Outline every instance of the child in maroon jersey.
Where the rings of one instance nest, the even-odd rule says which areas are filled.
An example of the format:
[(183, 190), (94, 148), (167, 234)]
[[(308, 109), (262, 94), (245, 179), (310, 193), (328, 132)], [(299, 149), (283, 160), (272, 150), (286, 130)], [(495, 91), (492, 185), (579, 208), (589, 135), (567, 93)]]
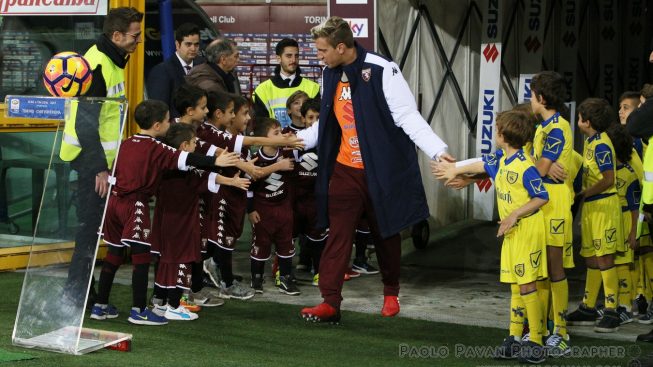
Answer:
[[(292, 261), (295, 251), (292, 239), (293, 210), (287, 178), (288, 174), (283, 172), (275, 172), (263, 179), (253, 183), (251, 193), (248, 193), (248, 211), (253, 233), (252, 244), (250, 255), (251, 260), (252, 288), (259, 293), (263, 292), (263, 277), (265, 262), (270, 258), (272, 243), (276, 248), (276, 255), (279, 259), (280, 282), (278, 286), (280, 292), (291, 295), (301, 294), (291, 276)], [(256, 154), (256, 164), (265, 167), (284, 159), (281, 151), (278, 147), (262, 146)], [(255, 135), (271, 137), (281, 135), (281, 125), (276, 119), (264, 118), (257, 121), (254, 131)]]
[(91, 318), (102, 320), (118, 316), (117, 309), (108, 303), (112, 284), (117, 270), (122, 263), (125, 247), (131, 247), (131, 256), (133, 267), (132, 281), (133, 301), (129, 321), (136, 324), (147, 325), (160, 325), (168, 323), (161, 313), (156, 313), (146, 307), (147, 285), (150, 260), (150, 243), (148, 238), (150, 233), (149, 198), (156, 192), (163, 172), (169, 170), (188, 170), (190, 166), (205, 168), (232, 166), (237, 162), (238, 158), (234, 153), (224, 153), (217, 157), (210, 157), (179, 151), (156, 140), (165, 135), (169, 127), (169, 108), (165, 103), (154, 100), (147, 100), (136, 106), (134, 117), (141, 131), (123, 142), (118, 153), (112, 186), (103, 226), (103, 239), (110, 246), (100, 276), (98, 298), (92, 309)]
[[(212, 280), (219, 286), (221, 295), (225, 298), (248, 299), (255, 294), (251, 289), (243, 287), (240, 283), (240, 279), (235, 279), (232, 269), (232, 254), (237, 238), (243, 230), (239, 228), (238, 221), (242, 229), (242, 219), (239, 220), (242, 204), (236, 204), (235, 208), (230, 208), (229, 198), (225, 197), (226, 190), (214, 195), (212, 202), (211, 209), (216, 230), (209, 235), (209, 246), (213, 248), (208, 252), (212, 253), (212, 258), (205, 260), (204, 267), (211, 276)], [(234, 103), (236, 96), (224, 93), (209, 93), (207, 98), (208, 116), (207, 121), (201, 125), (198, 134), (204, 140), (219, 147), (223, 147), (224, 142), (216, 139), (219, 135), (231, 137), (239, 143), (234, 145), (234, 151), (239, 152), (246, 158), (246, 146), (252, 145), (291, 146), (301, 146), (301, 141), (296, 140), (295, 136), (277, 136), (273, 138), (244, 136), (239, 134), (232, 134), (226, 130), (233, 122), (236, 116), (234, 112)], [(273, 165), (262, 169), (258, 166), (258, 178), (283, 169), (291, 169), (289, 160), (284, 160)], [(241, 101), (238, 107), (244, 106)], [(242, 116), (243, 111), (238, 111)], [(235, 203), (239, 203), (237, 198)]]
[[(249, 179), (237, 177), (228, 177), (195, 169), (188, 171), (169, 171), (165, 173), (157, 191), (157, 197), (152, 228), (152, 253), (159, 254), (160, 258), (155, 280), (155, 294), (152, 304), (166, 310), (164, 316), (169, 320), (180, 320), (184, 321), (196, 319), (198, 315), (189, 311), (180, 304), (182, 294), (191, 290), (191, 271), (193, 264), (201, 262), (201, 241), (199, 217), (199, 194), (211, 192), (216, 193), (221, 190), (231, 187), (244, 193), (249, 186)], [(169, 129), (164, 140), (169, 145), (183, 151), (194, 152), (196, 144), (195, 131), (191, 125), (181, 124), (174, 124)], [(198, 292), (190, 292), (190, 299), (206, 307), (218, 306), (225, 303), (207, 289), (202, 289)]]

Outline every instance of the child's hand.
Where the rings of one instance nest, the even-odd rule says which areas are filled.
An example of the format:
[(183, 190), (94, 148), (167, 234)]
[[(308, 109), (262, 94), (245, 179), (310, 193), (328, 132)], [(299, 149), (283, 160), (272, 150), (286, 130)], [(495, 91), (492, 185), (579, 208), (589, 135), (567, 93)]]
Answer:
[(460, 190), (477, 181), (473, 178), (468, 177), (463, 175), (459, 175), (448, 181), (447, 185), (445, 186), (459, 190)]
[(257, 157), (253, 159), (245, 162), (242, 162), (239, 168), (251, 177), (251, 179), (255, 181), (259, 179), (263, 176), (263, 169), (260, 167), (255, 165), (255, 163), (258, 159), (258, 157)]
[(233, 152), (229, 152), (225, 149), (216, 157), (215, 164), (216, 166), (223, 167), (235, 166), (240, 160), (240, 155), (237, 153)]
[(441, 180), (445, 180), (446, 185), (447, 184), (456, 177), (455, 172), (455, 163), (453, 163), (442, 161), (438, 162), (436, 161), (432, 161), (430, 163), (433, 176), (437, 179)]
[(285, 158), (278, 161), (277, 162), (278, 166), (278, 170), (285, 171), (292, 171), (294, 168), (294, 161), (289, 158)]
[(564, 182), (567, 178), (568, 175), (565, 169), (557, 162), (553, 162), (548, 171), (547, 176), (556, 182)]
[(630, 235), (629, 233), (628, 239), (629, 245), (631, 250), (635, 251), (638, 247), (639, 244), (638, 243), (636, 236), (636, 230), (631, 230)]
[(503, 235), (509, 231), (516, 223), (518, 219), (516, 215), (511, 214), (508, 217), (503, 220), (498, 222), (500, 226), (498, 230), (497, 237), (499, 237)]
[(288, 133), (282, 135), (281, 139), (284, 146), (289, 147), (295, 149), (304, 149), (305, 145), (302, 139), (296, 136), (295, 134)]
[(240, 177), (240, 173), (238, 173), (234, 175), (234, 176), (231, 180), (230, 184), (228, 185), (238, 188), (242, 190), (246, 190), (249, 188), (250, 184), (251, 181), (249, 179)]
[(256, 224), (260, 222), (260, 216), (257, 211), (252, 211), (254, 212), (249, 213), (249, 219), (252, 224)]

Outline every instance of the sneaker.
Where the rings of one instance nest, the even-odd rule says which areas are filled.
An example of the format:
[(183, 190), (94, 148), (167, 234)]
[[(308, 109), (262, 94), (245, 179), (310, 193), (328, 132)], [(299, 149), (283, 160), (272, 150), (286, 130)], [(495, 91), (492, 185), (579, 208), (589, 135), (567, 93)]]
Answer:
[(521, 339), (521, 343), (522, 345), (530, 341), (530, 332), (524, 333)]
[(618, 307), (617, 308), (617, 312), (619, 316), (620, 320), (620, 325), (622, 325), (630, 323), (634, 321), (632, 313), (628, 311), (625, 307), (621, 306), (620, 306)]
[(168, 305), (164, 316), (167, 320), (182, 321), (190, 321), (198, 319), (198, 315), (195, 313), (188, 310), (188, 309), (181, 305), (177, 308), (173, 308), (172, 306)]
[(397, 296), (384, 296), (384, 304), (381, 311), (381, 315), (384, 317), (392, 317), (398, 314), (400, 310), (400, 306), (399, 301)]
[(131, 323), (141, 325), (164, 325), (168, 323), (168, 320), (164, 316), (160, 316), (151, 311), (149, 308), (145, 308), (142, 312), (132, 308), (128, 320)]
[(638, 323), (645, 324), (653, 324), (653, 310), (649, 310), (638, 319)]
[(211, 292), (208, 288), (204, 288), (196, 293), (191, 291), (189, 294), (189, 299), (197, 305), (203, 307), (215, 307), (220, 306), (224, 304), (224, 300), (220, 299), (216, 292)]
[(255, 274), (251, 281), (251, 287), (254, 291), (255, 293), (262, 294), (264, 293), (263, 286), (264, 281), (263, 276), (262, 274)]
[(162, 305), (154, 304), (152, 308), (151, 309), (152, 312), (158, 316), (163, 317), (164, 317), (166, 311), (168, 306), (167, 304)]
[(610, 333), (618, 331), (621, 320), (617, 312), (613, 310), (606, 309), (603, 317), (594, 328), (594, 332), (605, 333)]
[(225, 283), (221, 281), (220, 293), (220, 297), (224, 299), (231, 299), (229, 298), (244, 300), (250, 299), (254, 296), (255, 292), (250, 288), (246, 288), (242, 286), (240, 282), (234, 280), (232, 285), (228, 288)]
[(345, 281), (349, 281), (350, 279), (360, 277), (361, 274), (355, 271), (353, 271), (350, 267), (349, 271), (348, 269), (344, 275), (344, 279)]
[(605, 306), (602, 304), (597, 304), (595, 308), (597, 313), (597, 317), (596, 319), (597, 321), (601, 319), (602, 319), (603, 316), (605, 311)]
[(301, 294), (301, 293), (295, 282), (292, 281), (292, 277), (289, 275), (285, 275), (287, 276), (280, 276), (279, 280), (280, 282), (278, 288), (280, 292), (289, 295), (297, 295)]
[(570, 338), (568, 334), (564, 337), (562, 335), (555, 333), (557, 334), (553, 334), (547, 338), (545, 344), (545, 348), (547, 352), (547, 355), (555, 358), (565, 356), (571, 353), (570, 342), (569, 344)]
[(648, 304), (646, 299), (643, 294), (639, 294), (636, 298), (633, 304), (633, 315), (645, 315), (647, 312), (648, 308)]
[(113, 319), (118, 317), (118, 310), (112, 305), (107, 305), (103, 307), (98, 304), (94, 304), (91, 310), (90, 318), (97, 320)]
[(319, 273), (313, 276), (312, 283), (313, 286), (319, 286)]
[(519, 353), (519, 357), (520, 363), (524, 363), (537, 364), (541, 363), (545, 361), (545, 350), (543, 346), (529, 340), (525, 343), (522, 342), (521, 347)]
[(519, 352), (521, 348), (521, 344), (519, 340), (513, 336), (507, 336), (503, 341), (501, 345), (496, 349), (495, 354), (495, 359), (513, 359), (519, 357)]
[(577, 310), (576, 310), (567, 316), (567, 324), (575, 326), (590, 326), (594, 325), (596, 320), (597, 320), (598, 314), (595, 308), (589, 308), (583, 304), (580, 304)]
[(367, 262), (366, 260), (360, 261), (356, 261), (355, 259), (352, 266), (352, 270), (360, 274), (364, 274), (369, 275), (378, 274), (380, 271), (368, 263)]
[(217, 266), (211, 257), (203, 261), (203, 269), (204, 273), (208, 276), (212, 283), (215, 287), (220, 288), (221, 277)]
[(332, 306), (326, 303), (322, 303), (314, 307), (306, 308), (301, 310), (300, 314), (303, 319), (307, 321), (318, 322), (326, 322), (336, 324), (340, 322), (341, 316), (340, 311)]
[(189, 299), (188, 295), (185, 294), (181, 296), (180, 302), (180, 306), (182, 306), (189, 310), (191, 312), (197, 312), (201, 311), (201, 307), (194, 302)]

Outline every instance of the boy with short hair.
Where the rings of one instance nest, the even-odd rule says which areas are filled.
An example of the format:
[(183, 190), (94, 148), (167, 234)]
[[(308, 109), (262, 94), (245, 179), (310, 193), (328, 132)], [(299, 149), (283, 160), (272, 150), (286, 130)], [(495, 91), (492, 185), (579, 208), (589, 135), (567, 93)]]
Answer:
[[(206, 307), (219, 306), (225, 302), (204, 288), (200, 288), (200, 292), (191, 292), (191, 273), (194, 264), (202, 261), (201, 248), (201, 238), (199, 218), (199, 200), (200, 194), (211, 192), (216, 193), (229, 185), (244, 192), (250, 184), (248, 179), (224, 176), (195, 169), (187, 171), (169, 171), (164, 173), (156, 195), (157, 199), (152, 226), (152, 252), (160, 256), (159, 265), (156, 271), (154, 305), (165, 309), (165, 317), (169, 320), (192, 320), (197, 318), (196, 314), (187, 310), (181, 303), (182, 293), (190, 291), (190, 299)], [(196, 144), (195, 129), (189, 124), (173, 124), (168, 131), (164, 140), (166, 144), (185, 152), (194, 152)]]
[[(549, 199), (548, 193), (537, 170), (528, 155), (523, 152), (522, 148), (533, 132), (534, 126), (528, 123), (528, 117), (521, 111), (507, 111), (498, 114), (496, 120), (497, 134), (496, 139), (499, 150), (480, 159), (473, 159), (471, 163), (432, 163), (433, 173), (436, 178), (449, 181), (461, 174), (486, 172), (493, 178), (496, 188), (498, 209), (501, 220), (497, 236), (504, 236), (501, 253), (501, 282), (510, 283), (512, 292), (510, 334), (504, 341), (498, 351), (498, 358), (520, 358), (522, 362), (541, 363), (544, 359), (542, 320), (545, 316), (537, 292), (536, 281), (547, 277), (545, 242), (545, 225), (543, 213), (540, 209)], [(530, 335), (529, 340), (520, 345), (525, 310), (530, 321)]]
[(617, 193), (615, 155), (612, 143), (605, 132), (613, 122), (614, 112), (606, 100), (596, 98), (588, 98), (578, 106), (578, 127), (586, 135), (583, 168), (583, 190), (577, 195), (578, 201), (584, 201), (581, 214), (582, 244), (580, 255), (584, 257), (588, 268), (584, 298), (579, 308), (568, 316), (568, 325), (593, 325), (598, 315), (595, 308), (596, 300), (602, 280), (605, 297), (605, 313), (594, 329), (597, 332), (613, 332), (618, 330), (620, 319), (617, 313), (618, 277), (614, 261), (615, 252), (625, 250), (621, 220), (621, 209)]
[[(271, 256), (271, 248), (273, 243), (276, 248), (276, 255), (279, 259), (280, 282), (278, 286), (280, 292), (290, 295), (299, 295), (300, 291), (291, 278), (292, 261), (295, 251), (292, 239), (293, 233), (293, 211), (287, 176), (285, 172), (274, 172), (267, 177), (256, 182), (252, 186), (251, 193), (248, 193), (248, 211), (252, 229), (251, 266), (252, 286), (257, 293), (263, 293), (262, 283), (265, 263)], [(276, 119), (264, 118), (257, 121), (254, 132), (256, 136), (269, 138), (281, 135), (281, 125)], [(284, 159), (279, 148), (271, 146), (262, 146), (255, 155), (257, 165), (265, 167)]]
[(135, 109), (134, 117), (141, 130), (121, 144), (119, 153), (120, 157), (116, 162), (114, 184), (111, 191), (103, 227), (103, 239), (110, 247), (102, 268), (99, 283), (98, 299), (92, 309), (91, 318), (100, 320), (118, 317), (117, 310), (108, 303), (109, 297), (115, 274), (122, 262), (125, 247), (131, 247), (131, 256), (133, 267), (132, 281), (133, 299), (129, 322), (142, 325), (162, 325), (167, 323), (167, 319), (161, 314), (146, 307), (148, 274), (150, 262), (150, 221), (148, 201), (158, 187), (163, 172), (167, 170), (188, 170), (190, 166), (204, 168), (211, 168), (215, 166), (229, 166), (235, 164), (238, 159), (233, 153), (222, 154), (216, 158), (180, 151), (155, 140), (165, 135), (169, 127), (169, 109), (165, 103), (155, 100), (148, 100), (140, 103)]

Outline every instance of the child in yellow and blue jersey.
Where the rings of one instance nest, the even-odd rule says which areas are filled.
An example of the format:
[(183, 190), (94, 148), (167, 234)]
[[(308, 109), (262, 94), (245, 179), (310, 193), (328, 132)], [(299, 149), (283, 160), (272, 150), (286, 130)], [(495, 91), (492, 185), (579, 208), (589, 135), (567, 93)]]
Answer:
[(598, 315), (595, 308), (597, 295), (602, 281), (605, 298), (605, 308), (604, 315), (594, 329), (597, 332), (615, 332), (621, 322), (617, 313), (618, 277), (614, 261), (615, 253), (625, 251), (621, 221), (621, 208), (616, 186), (616, 159), (612, 143), (605, 132), (612, 123), (614, 112), (606, 100), (597, 98), (587, 98), (578, 108), (578, 127), (587, 137), (585, 141), (583, 169), (583, 189), (578, 195), (578, 200), (584, 201), (581, 215), (582, 245), (580, 255), (584, 257), (588, 268), (586, 282), (585, 295), (579, 308), (568, 316), (568, 325), (593, 325)]
[[(619, 279), (618, 305), (617, 309), (622, 325), (633, 321), (631, 308), (633, 299), (632, 295), (635, 290), (632, 284), (639, 279), (631, 277), (631, 270), (634, 260), (634, 252), (637, 248), (637, 223), (639, 215), (639, 209), (641, 194), (640, 180), (643, 175), (643, 169), (632, 143), (632, 139), (626, 130), (625, 125), (615, 124), (608, 129), (607, 133), (614, 146), (617, 163), (617, 175), (616, 184), (622, 212), (622, 227), (626, 246), (623, 252), (617, 251), (615, 255), (615, 262)], [(633, 162), (638, 161), (639, 165)]]
[(569, 337), (567, 333), (566, 318), (568, 306), (568, 284), (564, 268), (573, 268), (572, 233), (572, 224), (571, 209), (573, 197), (573, 177), (569, 174), (565, 180), (557, 180), (549, 177), (549, 171), (555, 162), (567, 171), (573, 167), (573, 141), (570, 124), (565, 117), (568, 113), (564, 104), (565, 84), (563, 77), (557, 73), (550, 71), (542, 71), (534, 76), (531, 83), (532, 98), (531, 105), (533, 112), (542, 119), (536, 130), (532, 155), (537, 169), (543, 180), (550, 197), (549, 203), (542, 208), (546, 226), (546, 245), (549, 279), (538, 282), (538, 291), (546, 314), (548, 314), (549, 296), (550, 290), (554, 327), (554, 332), (547, 340), (546, 344), (550, 355), (559, 356), (568, 354), (571, 350), (569, 344)]
[[(498, 358), (516, 358), (518, 354), (522, 362), (537, 363), (544, 361), (544, 349), (542, 345), (542, 329), (543, 309), (537, 294), (536, 281), (547, 277), (544, 216), (540, 208), (549, 200), (549, 196), (540, 176), (531, 159), (521, 148), (532, 135), (534, 126), (528, 123), (528, 117), (521, 111), (508, 111), (498, 114), (496, 123), (497, 129), (496, 139), (499, 150), (480, 159), (474, 159), (456, 163), (440, 163), (433, 165), (433, 173), (435, 177), (449, 181), (462, 174), (486, 172), (494, 181), (496, 190), (499, 215), (501, 219), (497, 236), (504, 236), (501, 253), (500, 282), (512, 284), (510, 335), (504, 341), (498, 351)], [(521, 343), (524, 315), (525, 311), (531, 321), (529, 340)]]

